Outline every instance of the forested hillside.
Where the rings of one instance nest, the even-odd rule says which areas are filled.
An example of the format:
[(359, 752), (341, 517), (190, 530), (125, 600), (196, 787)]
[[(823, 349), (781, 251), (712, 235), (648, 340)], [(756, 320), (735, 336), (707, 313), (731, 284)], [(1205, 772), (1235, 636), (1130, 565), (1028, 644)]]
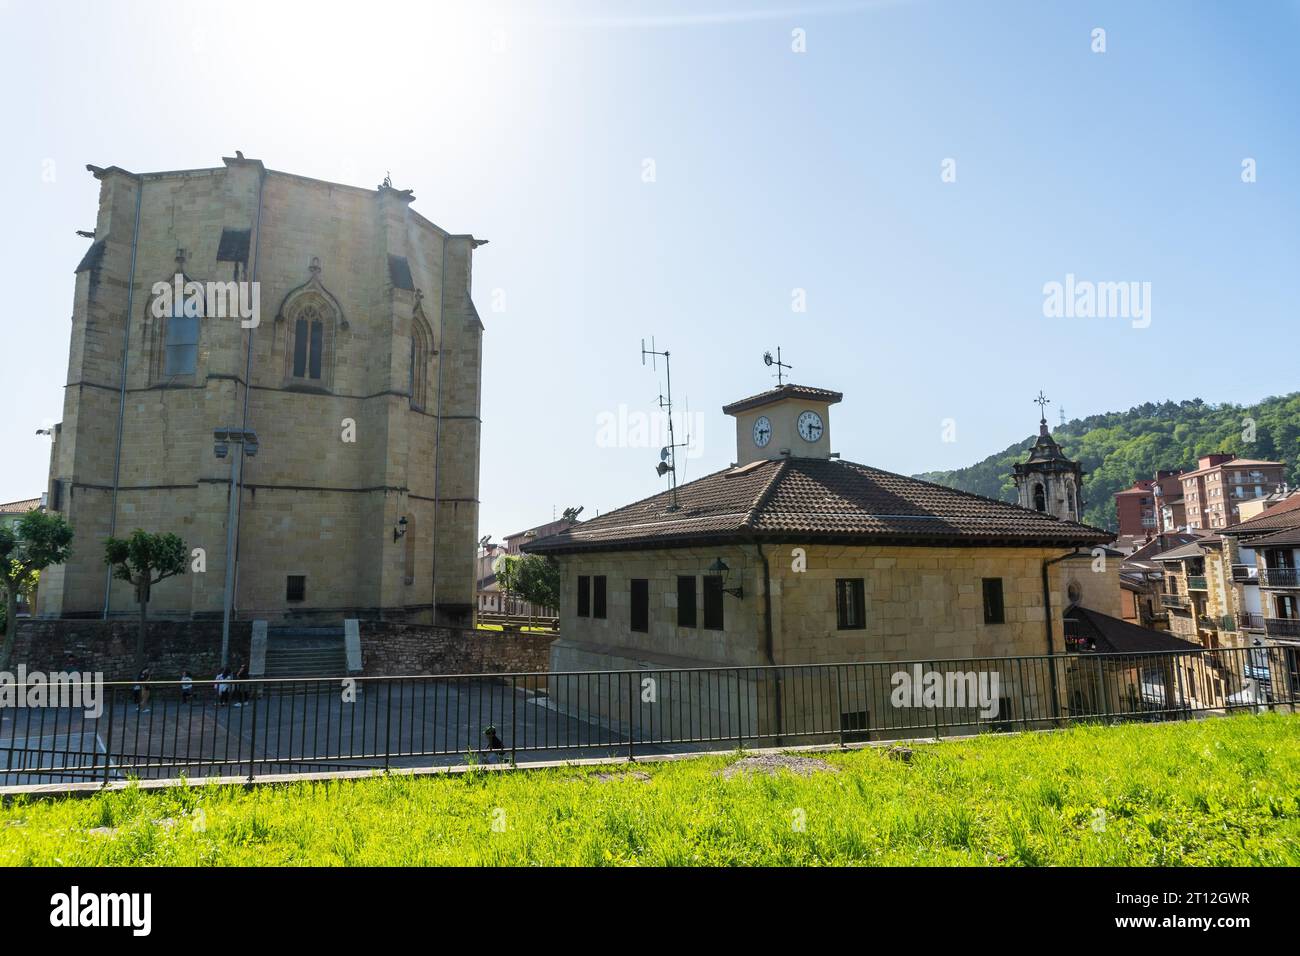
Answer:
[[(1246, 457), (1287, 462), (1287, 481), (1295, 488), (1300, 480), (1300, 391), (1283, 397), (1270, 397), (1252, 406), (1206, 404), (1201, 399), (1147, 404), (1124, 411), (1091, 416), (1054, 427), (1052, 433), (1068, 456), (1081, 461), (1087, 474), (1084, 481), (1085, 521), (1114, 531), (1117, 522), (1113, 493), (1131, 486), (1137, 478), (1151, 478), (1157, 469), (1186, 469), (1195, 465), (1197, 456), (1222, 451)], [(968, 468), (920, 474), (923, 479), (1007, 501), (1015, 501), (1012, 464), (1025, 460), (1037, 434), (1032, 435)]]

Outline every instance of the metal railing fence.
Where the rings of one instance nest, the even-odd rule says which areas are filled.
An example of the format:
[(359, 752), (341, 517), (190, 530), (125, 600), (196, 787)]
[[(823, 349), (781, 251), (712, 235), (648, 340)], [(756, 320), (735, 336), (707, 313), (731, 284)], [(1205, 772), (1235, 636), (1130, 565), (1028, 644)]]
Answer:
[(1246, 709), (1291, 708), (1300, 697), (1300, 644), (1135, 654), (1076, 653), (1052, 656), (703, 668), (647, 668), (639, 670), (224, 681), (109, 683), (58, 681), (60, 674), (0, 688), (0, 784), (257, 775), (343, 769), (413, 767), (472, 762), (646, 754), (889, 739), (1066, 726), (1075, 721), (1165, 720)]

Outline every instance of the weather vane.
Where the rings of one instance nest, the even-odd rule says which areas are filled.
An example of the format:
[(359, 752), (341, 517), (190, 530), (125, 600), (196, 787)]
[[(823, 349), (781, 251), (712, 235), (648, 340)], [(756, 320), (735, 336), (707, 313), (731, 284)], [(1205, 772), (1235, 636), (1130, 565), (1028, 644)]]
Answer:
[(1045, 422), (1045, 406), (1051, 401), (1043, 393), (1041, 389), (1038, 395), (1034, 400), (1035, 403), (1040, 405), (1041, 420)]
[(781, 348), (778, 346), (776, 358), (774, 360), (770, 351), (765, 352), (763, 356), (764, 364), (770, 367), (775, 365), (778, 369), (778, 386), (783, 385), (783, 370), (788, 370), (793, 367), (785, 363), (781, 360)]

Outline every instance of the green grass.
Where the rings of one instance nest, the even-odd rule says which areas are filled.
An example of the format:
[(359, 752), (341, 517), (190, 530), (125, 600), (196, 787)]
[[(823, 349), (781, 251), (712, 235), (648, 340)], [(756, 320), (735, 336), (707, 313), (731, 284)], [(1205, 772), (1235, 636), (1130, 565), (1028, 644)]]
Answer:
[(803, 865), (810, 864), (1073, 865), (1299, 865), (1300, 861), (1300, 717), (1270, 714), (1175, 724), (1077, 728), (1056, 734), (1004, 735), (917, 747), (910, 764), (873, 749), (817, 755), (838, 768), (839, 773), (717, 776), (738, 754), (640, 765), (641, 780), (613, 767), (422, 777), (397, 776), (247, 789), (210, 786), (146, 792), (134, 788), (84, 799), (14, 802), (0, 809), (0, 863), (8, 865)]

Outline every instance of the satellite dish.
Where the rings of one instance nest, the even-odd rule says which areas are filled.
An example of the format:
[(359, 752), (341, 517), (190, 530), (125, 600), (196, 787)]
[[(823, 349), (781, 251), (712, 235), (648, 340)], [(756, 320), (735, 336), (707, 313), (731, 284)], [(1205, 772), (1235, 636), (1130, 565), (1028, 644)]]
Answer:
[(662, 447), (660, 456), (661, 462), (666, 462), (669, 456), (669, 449), (666, 447)]
[(773, 364), (773, 359), (770, 351), (764, 353), (763, 358), (765, 365), (770, 366)]
[(657, 474), (661, 477), (673, 469), (665, 462), (661, 462), (656, 468)]

